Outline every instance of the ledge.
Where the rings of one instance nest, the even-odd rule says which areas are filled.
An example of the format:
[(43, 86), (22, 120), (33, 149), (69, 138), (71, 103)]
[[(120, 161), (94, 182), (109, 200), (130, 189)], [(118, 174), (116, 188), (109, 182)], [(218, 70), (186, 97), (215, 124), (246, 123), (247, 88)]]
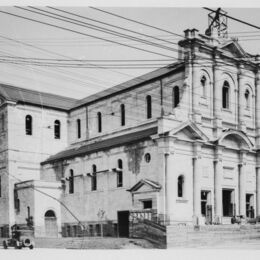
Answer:
[(176, 199), (176, 203), (188, 203), (188, 200), (187, 199), (183, 199), (179, 198), (181, 199)]

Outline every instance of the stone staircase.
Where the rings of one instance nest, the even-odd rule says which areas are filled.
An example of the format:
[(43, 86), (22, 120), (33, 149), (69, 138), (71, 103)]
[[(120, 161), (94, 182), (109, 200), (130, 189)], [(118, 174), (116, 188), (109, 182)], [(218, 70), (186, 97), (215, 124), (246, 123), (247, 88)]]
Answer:
[(176, 247), (203, 247), (207, 246), (209, 247), (213, 247), (226, 241), (240, 241), (248, 239), (260, 239), (260, 224), (252, 225), (241, 225), (235, 224), (233, 225), (218, 225), (202, 226), (197, 229), (191, 226), (167, 226), (167, 248)]

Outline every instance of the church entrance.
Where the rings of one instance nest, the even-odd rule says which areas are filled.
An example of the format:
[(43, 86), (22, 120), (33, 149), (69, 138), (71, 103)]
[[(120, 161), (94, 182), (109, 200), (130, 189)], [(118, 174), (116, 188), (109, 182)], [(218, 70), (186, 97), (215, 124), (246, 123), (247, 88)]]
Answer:
[(246, 217), (250, 218), (254, 218), (254, 195), (252, 194), (246, 194)]
[(205, 223), (208, 224), (212, 224), (212, 213), (211, 196), (211, 192), (209, 191), (204, 190), (202, 191), (201, 192), (201, 214), (204, 218), (205, 216)]
[(58, 232), (57, 219), (54, 211), (52, 210), (48, 210), (45, 214), (45, 236), (48, 237), (58, 237)]
[(234, 190), (230, 189), (223, 189), (222, 193), (222, 197), (223, 213), (223, 217), (232, 217), (232, 216), (236, 215), (235, 212), (234, 193)]

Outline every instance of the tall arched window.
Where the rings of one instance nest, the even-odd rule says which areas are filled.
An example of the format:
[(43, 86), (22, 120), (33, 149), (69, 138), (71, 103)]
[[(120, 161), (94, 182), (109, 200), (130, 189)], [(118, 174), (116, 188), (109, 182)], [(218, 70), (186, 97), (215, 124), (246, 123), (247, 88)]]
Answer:
[(121, 159), (118, 160), (118, 164), (117, 179), (117, 187), (122, 187), (123, 185), (123, 163)]
[(176, 85), (173, 89), (173, 108), (176, 108), (178, 106), (180, 99), (180, 93), (178, 85), (177, 87)]
[(79, 119), (77, 119), (77, 134), (79, 140), (81, 137), (81, 120)]
[(27, 115), (25, 118), (25, 129), (26, 135), (32, 135), (32, 117), (31, 115)]
[(4, 131), (5, 129), (5, 118), (4, 114), (2, 114), (1, 119), (1, 131)]
[(244, 96), (245, 94), (245, 105), (246, 109), (250, 109), (250, 93), (248, 89), (246, 90)]
[(102, 116), (101, 112), (98, 112), (97, 115), (97, 120), (98, 132), (101, 133), (102, 131)]
[(123, 104), (120, 105), (121, 117), (121, 126), (124, 126), (125, 124), (125, 105)]
[(229, 107), (229, 95), (230, 87), (228, 82), (226, 80), (223, 85), (222, 92), (222, 107), (228, 109)]
[(178, 197), (183, 197), (184, 187), (184, 176), (182, 175), (181, 174), (178, 178)]
[(30, 212), (30, 207), (28, 205), (27, 209), (27, 213), (28, 219), (29, 219), (31, 215)]
[(91, 189), (92, 191), (97, 190), (97, 169), (96, 165), (92, 165), (92, 172), (91, 185)]
[(206, 97), (206, 90), (207, 80), (205, 76), (204, 75), (201, 77), (200, 84), (201, 82), (202, 92), (202, 96), (205, 97)]
[(60, 125), (61, 125), (59, 120), (55, 120), (54, 125), (54, 138), (56, 139), (60, 139), (60, 130), (61, 132)]
[(69, 183), (69, 192), (70, 194), (74, 193), (74, 173), (72, 169), (70, 170)]
[(147, 114), (146, 112), (147, 116), (147, 119), (152, 118), (152, 100), (150, 95), (146, 96), (146, 108), (147, 112), (146, 110)]

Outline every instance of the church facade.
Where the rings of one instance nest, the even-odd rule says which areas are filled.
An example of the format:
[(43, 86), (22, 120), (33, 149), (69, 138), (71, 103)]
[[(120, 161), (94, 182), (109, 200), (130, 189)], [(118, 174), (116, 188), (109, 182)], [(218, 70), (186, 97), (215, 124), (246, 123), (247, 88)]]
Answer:
[(260, 174), (259, 170), (260, 124), (260, 57), (247, 54), (235, 39), (221, 39), (199, 34), (196, 29), (188, 29), (179, 44), (179, 59), (172, 64), (81, 100), (77, 100), (41, 93), (41, 100), (38, 93), (9, 86), (0, 86), (1, 100), (0, 115), (2, 128), (1, 141), (1, 160), (0, 235), (5, 236), (11, 225), (33, 223), (36, 236), (74, 236), (86, 231), (91, 234), (106, 232), (101, 224), (109, 226), (115, 234), (128, 235), (127, 225), (132, 212), (152, 213), (163, 225), (175, 225), (181, 223), (188, 225), (230, 224), (232, 216), (241, 215), (245, 218), (253, 218), (260, 215)]

